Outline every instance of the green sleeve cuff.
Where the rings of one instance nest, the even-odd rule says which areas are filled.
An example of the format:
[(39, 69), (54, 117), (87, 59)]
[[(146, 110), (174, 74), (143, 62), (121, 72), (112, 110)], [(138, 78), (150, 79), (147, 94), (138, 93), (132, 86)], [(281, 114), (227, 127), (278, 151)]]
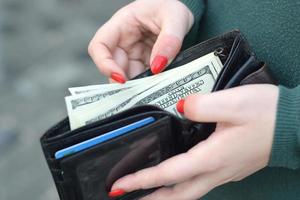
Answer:
[(279, 85), (280, 92), (278, 104), (277, 113), (275, 132), (272, 150), (271, 157), (269, 163), (269, 167), (283, 167), (292, 169), (296, 169), (300, 167), (300, 86), (293, 89), (289, 89)]
[(194, 24), (188, 34), (187, 34), (183, 43), (183, 49), (185, 49), (191, 46), (196, 43), (199, 35), (200, 23), (201, 18), (204, 12), (205, 6), (204, 0), (181, 0), (181, 2), (185, 4), (190, 10), (193, 13), (194, 17)]

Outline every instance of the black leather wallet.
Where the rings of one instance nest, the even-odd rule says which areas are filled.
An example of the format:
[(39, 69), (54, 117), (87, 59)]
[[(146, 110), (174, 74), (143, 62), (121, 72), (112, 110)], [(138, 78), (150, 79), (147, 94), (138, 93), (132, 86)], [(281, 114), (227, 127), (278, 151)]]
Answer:
[[(180, 118), (155, 106), (145, 105), (135, 107), (105, 119), (71, 131), (69, 125), (68, 117), (53, 127), (44, 134), (41, 139), (41, 144), (48, 164), (56, 185), (61, 200), (109, 200), (108, 194), (114, 182), (125, 175), (132, 173), (141, 169), (153, 166), (172, 156), (185, 152), (192, 147), (201, 141), (206, 139), (214, 130), (216, 124), (210, 123), (199, 123)], [(212, 52), (218, 55), (224, 66), (215, 83), (213, 91), (231, 88), (240, 85), (266, 83), (277, 84), (265, 63), (258, 61), (242, 34), (236, 30), (196, 45), (180, 53), (173, 62), (167, 69), (171, 69), (184, 64)], [(62, 149), (100, 135), (145, 118), (150, 116), (155, 117), (155, 122), (121, 136), (97, 145), (91, 148), (58, 160), (54, 156), (55, 152)], [(123, 200), (130, 200), (137, 199), (149, 193), (156, 189), (135, 191), (116, 199)], [(139, 78), (151, 75), (151, 71), (149, 70), (135, 78)]]

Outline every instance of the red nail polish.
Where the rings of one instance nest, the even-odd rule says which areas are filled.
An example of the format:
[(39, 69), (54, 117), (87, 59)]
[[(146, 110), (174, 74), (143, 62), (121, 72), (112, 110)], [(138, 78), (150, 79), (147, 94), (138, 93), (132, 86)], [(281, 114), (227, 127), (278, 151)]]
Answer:
[(115, 189), (117, 190), (110, 191), (108, 195), (110, 198), (115, 198), (123, 195), (127, 193), (122, 189)]
[(153, 74), (157, 74), (161, 72), (166, 65), (168, 64), (168, 60), (167, 57), (158, 55), (158, 56), (155, 57), (151, 65), (151, 69)]
[(111, 75), (111, 79), (112, 79), (120, 83), (124, 84), (126, 81), (125, 79), (121, 74), (117, 73), (112, 73)]
[(182, 99), (181, 100), (180, 99), (176, 105), (176, 107), (178, 112), (183, 114), (184, 112), (184, 105), (185, 101), (186, 100)]

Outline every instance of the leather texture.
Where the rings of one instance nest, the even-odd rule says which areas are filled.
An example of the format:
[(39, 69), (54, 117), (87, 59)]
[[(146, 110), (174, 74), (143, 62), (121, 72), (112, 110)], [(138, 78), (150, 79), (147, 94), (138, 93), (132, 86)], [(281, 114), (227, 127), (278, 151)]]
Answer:
[[(107, 194), (115, 181), (125, 175), (139, 170), (148, 167), (156, 165), (166, 159), (175, 155), (186, 151), (201, 141), (206, 139), (214, 130), (216, 124), (210, 123), (202, 124), (179, 118), (174, 115), (154, 106), (147, 105), (137, 106), (100, 121), (93, 123), (72, 131), (70, 131), (68, 117), (56, 125), (44, 134), (41, 139), (41, 144), (48, 164), (54, 180), (61, 200), (109, 200)], [(243, 36), (239, 31), (235, 30), (197, 45), (180, 53), (173, 62), (167, 69), (168, 70), (184, 64), (207, 54), (213, 52), (219, 56), (224, 66), (218, 77), (212, 91), (221, 90), (247, 84), (255, 84), (262, 83), (277, 84), (265, 63), (259, 62), (251, 51), (247, 42)], [(54, 157), (55, 152), (62, 149), (139, 120), (151, 116), (157, 120), (151, 124), (136, 130), (125, 135), (111, 140), (70, 156), (57, 160)], [(153, 190), (146, 190), (136, 191), (119, 198), (117, 200), (130, 200), (137, 199), (153, 191)], [(151, 71), (149, 70), (135, 78), (139, 78), (151, 75)]]
[(245, 77), (242, 81), (241, 79), (240, 85), (253, 84), (258, 84), (258, 83), (263, 84), (274, 83), (272, 84), (278, 85), (278, 83), (277, 81), (272, 74), (272, 73), (268, 67), (267, 67), (265, 63), (263, 63), (261, 68)]

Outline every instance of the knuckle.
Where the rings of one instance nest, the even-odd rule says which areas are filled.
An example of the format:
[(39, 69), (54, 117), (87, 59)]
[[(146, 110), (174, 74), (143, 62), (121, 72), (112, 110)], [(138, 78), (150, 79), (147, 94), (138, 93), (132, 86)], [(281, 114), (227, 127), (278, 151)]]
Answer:
[(149, 186), (150, 185), (156, 185), (157, 181), (158, 183), (157, 177), (155, 173), (144, 173), (145, 171), (143, 170), (141, 171), (140, 171), (136, 173), (135, 174), (135, 180), (137, 180), (136, 184), (140, 187), (139, 188), (143, 189), (147, 189)]
[(128, 4), (130, 5), (127, 5), (120, 9), (114, 14), (112, 18), (119, 18), (119, 17), (123, 19), (126, 18), (130, 17), (131, 15), (132, 4)]
[(175, 177), (175, 174), (172, 173), (172, 170), (167, 170), (165, 166), (165, 165), (160, 164), (154, 169), (153, 169), (151, 177), (148, 177), (151, 179), (154, 186), (161, 186), (166, 184), (171, 181), (172, 181), (171, 179)]
[(134, 180), (133, 184), (137, 187), (135, 188), (141, 189), (139, 188), (144, 189), (144, 182), (146, 181), (140, 181), (141, 177), (140, 173), (138, 172), (135, 173), (131, 175), (133, 180)]
[(159, 172), (158, 167), (158, 169), (153, 171), (152, 175), (147, 178), (151, 179), (152, 184), (154, 185), (152, 186), (159, 186), (163, 185), (162, 181), (163, 177)]
[(182, 44), (182, 40), (176, 36), (168, 34), (161, 36), (160, 42), (159, 45), (162, 50), (163, 51), (168, 54), (172, 55), (177, 54), (177, 53), (180, 49)]
[[(213, 149), (216, 149), (210, 151), (209, 155), (207, 155), (208, 159), (208, 167), (210, 171), (210, 172), (217, 171), (223, 168), (224, 166), (227, 162), (226, 156), (223, 155), (222, 152), (220, 152), (221, 149), (217, 147), (219, 147), (224, 146), (223, 141), (216, 139), (218, 138), (214, 138), (212, 139), (213, 145)], [(211, 156), (211, 155), (215, 155), (216, 156)]]
[(217, 147), (224, 144), (219, 144), (221, 143), (217, 141), (216, 138), (211, 138), (208, 140), (212, 140), (209, 142), (214, 146), (208, 150), (204, 153), (202, 152), (197, 155), (193, 155), (193, 157), (198, 158), (199, 158), (198, 165), (201, 166), (201, 171), (206, 172), (208, 173), (217, 171), (222, 168), (223, 168), (224, 164), (226, 161), (222, 156), (220, 152), (217, 151), (221, 149), (219, 148), (215, 148)]
[(91, 41), (88, 46), (88, 49), (87, 50), (89, 55), (92, 57), (93, 53), (93, 48), (94, 44), (93, 46), (93, 41)]
[(157, 174), (158, 184), (163, 185), (168, 185), (170, 183), (174, 183), (176, 179), (177, 176), (178, 178), (178, 171), (174, 170), (175, 169), (171, 170), (170, 171), (170, 167), (167, 165), (163, 165), (159, 166), (159, 167), (157, 171)]

